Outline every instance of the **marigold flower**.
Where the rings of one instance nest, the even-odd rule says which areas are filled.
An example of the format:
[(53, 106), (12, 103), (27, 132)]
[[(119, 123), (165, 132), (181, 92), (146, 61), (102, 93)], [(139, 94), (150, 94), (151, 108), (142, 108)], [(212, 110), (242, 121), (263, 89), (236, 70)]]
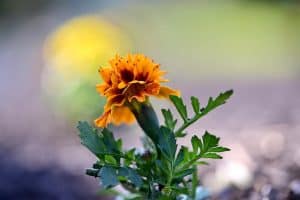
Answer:
[(168, 87), (161, 86), (161, 83), (168, 81), (162, 77), (167, 72), (160, 70), (160, 65), (142, 54), (128, 54), (127, 56), (123, 57), (116, 55), (115, 58), (110, 61), (110, 67), (102, 67), (99, 69), (99, 73), (103, 80), (103, 83), (96, 86), (98, 92), (107, 98), (107, 102), (104, 108), (104, 113), (97, 119), (95, 121), (96, 126), (101, 127), (106, 127), (111, 122), (117, 125), (124, 123), (130, 124), (135, 121), (135, 117), (128, 106), (136, 101), (141, 103), (147, 101), (149, 96), (153, 96), (167, 98), (171, 95), (179, 95), (179, 92)]

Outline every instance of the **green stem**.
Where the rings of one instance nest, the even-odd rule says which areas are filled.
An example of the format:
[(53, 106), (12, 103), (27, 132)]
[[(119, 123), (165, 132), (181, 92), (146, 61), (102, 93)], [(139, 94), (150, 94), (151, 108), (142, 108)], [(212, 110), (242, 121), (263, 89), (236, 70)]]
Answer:
[(145, 133), (152, 141), (155, 145), (156, 147), (157, 145), (160, 132), (160, 128), (158, 119), (154, 110), (152, 106), (148, 100), (142, 103), (135, 100), (131, 101), (133, 102), (128, 103), (128, 105), (130, 109), (133, 113), (138, 123)]
[(206, 112), (202, 112), (204, 113), (201, 113), (197, 115), (195, 115), (192, 119), (188, 119), (188, 120), (184, 122), (184, 124), (180, 127), (179, 128), (175, 133), (175, 134), (176, 137), (180, 136), (180, 135), (182, 132), (184, 130), (189, 126), (205, 115), (208, 113)]
[(197, 170), (198, 172), (197, 167), (195, 164), (193, 167), (194, 171), (192, 175), (192, 189), (191, 193), (192, 192), (191, 196), (194, 198), (195, 198), (196, 190), (196, 189), (198, 185), (199, 184)]

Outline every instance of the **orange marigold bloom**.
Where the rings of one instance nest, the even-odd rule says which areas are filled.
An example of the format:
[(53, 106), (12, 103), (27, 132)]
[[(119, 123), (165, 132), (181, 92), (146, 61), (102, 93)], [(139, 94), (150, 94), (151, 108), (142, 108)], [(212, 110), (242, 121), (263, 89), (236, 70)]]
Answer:
[(102, 67), (99, 69), (99, 73), (103, 80), (103, 83), (96, 86), (98, 92), (107, 98), (107, 102), (104, 108), (104, 114), (94, 121), (97, 127), (106, 127), (111, 122), (117, 125), (124, 123), (128, 124), (134, 122), (135, 118), (128, 106), (132, 101), (145, 102), (149, 96), (153, 96), (167, 98), (171, 95), (179, 95), (179, 92), (167, 87), (161, 86), (162, 82), (168, 81), (162, 77), (166, 72), (160, 70), (160, 65), (142, 54), (129, 54), (125, 57), (123, 57), (116, 55), (114, 59), (110, 60), (110, 67)]

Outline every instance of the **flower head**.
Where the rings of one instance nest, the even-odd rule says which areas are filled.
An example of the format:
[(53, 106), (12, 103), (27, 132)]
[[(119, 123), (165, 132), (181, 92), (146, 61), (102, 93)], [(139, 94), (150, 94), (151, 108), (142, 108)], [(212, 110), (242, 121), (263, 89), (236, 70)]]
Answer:
[(142, 54), (129, 54), (125, 57), (117, 56), (109, 62), (110, 66), (106, 67), (102, 67), (98, 70), (103, 80), (103, 83), (96, 86), (98, 92), (107, 98), (107, 102), (104, 108), (104, 114), (94, 121), (97, 127), (104, 127), (111, 122), (117, 125), (124, 123), (131, 123), (135, 121), (135, 117), (128, 106), (134, 102), (145, 102), (149, 96), (153, 96), (167, 98), (171, 95), (178, 95), (179, 92), (170, 88), (161, 85), (161, 83), (168, 81), (162, 77), (167, 72), (160, 70), (160, 65)]

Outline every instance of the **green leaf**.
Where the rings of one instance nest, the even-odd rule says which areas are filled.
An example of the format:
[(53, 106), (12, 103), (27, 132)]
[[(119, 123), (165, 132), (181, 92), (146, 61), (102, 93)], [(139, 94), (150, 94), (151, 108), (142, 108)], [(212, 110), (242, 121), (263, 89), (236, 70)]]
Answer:
[(186, 194), (187, 196), (189, 192), (189, 188), (176, 185), (174, 185), (170, 188), (173, 188), (171, 189), (177, 193), (177, 197), (178, 196), (182, 194)]
[(81, 143), (85, 146), (93, 153), (97, 156), (98, 156), (104, 152), (106, 148), (101, 138), (93, 128), (86, 122), (81, 122), (80, 120), (77, 127), (79, 131), (79, 136), (81, 140)]
[(198, 151), (202, 145), (201, 140), (195, 135), (194, 135), (191, 140), (192, 145), (193, 149), (193, 151), (196, 155), (198, 152)]
[(170, 99), (172, 101), (180, 115), (185, 122), (189, 121), (188, 120), (187, 111), (186, 105), (184, 105), (182, 98), (181, 98), (177, 96), (172, 96), (171, 94)]
[(194, 170), (193, 168), (188, 168), (190, 169), (186, 169), (176, 172), (174, 176), (175, 179), (182, 179), (182, 178), (191, 174), (195, 171)]
[(101, 133), (103, 134), (103, 141), (106, 147), (108, 152), (113, 153), (117, 153), (119, 152), (118, 148), (118, 144), (115, 139), (111, 131), (110, 131), (106, 128), (104, 128)]
[(181, 147), (177, 155), (175, 162), (175, 167), (179, 165), (183, 160), (184, 162), (184, 152), (185, 150), (183, 149), (187, 147), (181, 146)]
[(183, 131), (192, 124), (204, 116), (217, 107), (225, 103), (230, 97), (233, 93), (233, 90), (229, 90), (227, 91), (219, 94), (219, 96), (214, 99), (214, 98), (210, 97), (207, 104), (205, 108), (200, 108), (200, 104), (198, 98), (194, 97), (191, 97), (192, 106), (195, 113), (195, 114), (192, 118), (188, 118), (187, 115), (186, 107), (183, 102), (181, 98), (174, 96), (170, 97), (175, 106), (182, 118), (183, 118), (184, 122), (175, 132), (175, 136), (177, 137), (181, 135), (182, 135)]
[(220, 138), (219, 138), (214, 135), (213, 135), (206, 131), (204, 135), (203, 135), (201, 139), (199, 138), (195, 135), (192, 137), (191, 141), (193, 148), (193, 152), (191, 152), (187, 150), (182, 150), (184, 153), (184, 160), (183, 164), (176, 168), (176, 170), (183, 170), (188, 168), (196, 164), (207, 164), (206, 162), (200, 161), (199, 160), (199, 159), (204, 158), (219, 159), (223, 159), (222, 158), (218, 153), (226, 151), (227, 151), (231, 150), (225, 147), (219, 146), (219, 142)]
[(137, 149), (134, 148), (130, 149), (130, 150), (126, 152), (126, 156), (131, 159), (134, 160), (135, 156), (135, 152), (136, 150)]
[(202, 158), (206, 158), (217, 159), (222, 159), (222, 156), (219, 155), (215, 153), (204, 153), (206, 154), (202, 155)]
[(116, 141), (116, 142), (118, 150), (120, 153), (122, 150), (123, 142), (121, 138)]
[[(162, 162), (161, 160), (156, 160), (155, 163), (158, 168), (164, 173), (162, 174), (168, 175), (170, 170), (166, 162)], [(163, 176), (159, 178), (165, 179), (166, 177), (167, 176)]]
[(204, 135), (202, 137), (202, 142), (203, 148), (200, 148), (200, 157), (203, 158), (220, 159), (223, 157), (217, 154), (218, 153), (231, 150), (228, 148), (219, 146), (219, 142), (220, 138), (213, 135), (206, 131)]
[(184, 132), (179, 132), (174, 136), (181, 138), (186, 136), (188, 134)]
[(182, 146), (184, 154), (184, 161), (188, 161), (190, 158), (190, 153), (188, 147)]
[(221, 152), (230, 151), (230, 149), (225, 147), (220, 147), (222, 146), (218, 147), (214, 147), (209, 149), (210, 152)]
[(209, 165), (209, 163), (204, 161), (197, 161), (196, 164), (199, 165)]
[(113, 187), (119, 184), (118, 178), (117, 177), (116, 170), (114, 168), (107, 166), (103, 166), (105, 167), (102, 167), (99, 173), (99, 175), (101, 179), (102, 184), (104, 188), (108, 188)]
[(162, 109), (162, 112), (165, 120), (165, 124), (170, 130), (174, 130), (175, 126), (177, 122), (177, 120), (174, 120), (173, 116), (170, 110)]
[(172, 131), (171, 133), (171, 130), (165, 127), (161, 127), (161, 133), (159, 136), (159, 143), (158, 145), (163, 154), (165, 154), (168, 160), (171, 161), (174, 159), (176, 151), (177, 146), (176, 144), (176, 140), (174, 135)]
[(199, 99), (193, 96), (192, 95), (191, 100), (193, 109), (195, 113), (195, 114), (199, 114), (200, 110), (200, 106)]
[(223, 93), (220, 93), (219, 96), (218, 96), (214, 99), (211, 97), (209, 98), (208, 103), (205, 108), (203, 108), (201, 113), (205, 114), (209, 112), (219, 106), (227, 102), (225, 101), (228, 100), (233, 93), (233, 90), (229, 90)]
[(137, 187), (141, 187), (141, 186), (143, 183), (143, 181), (141, 177), (134, 169), (127, 167), (123, 167), (119, 169), (119, 171), (118, 175), (121, 176), (125, 177), (132, 183)]
[(204, 135), (202, 137), (203, 144), (204, 148), (203, 149), (204, 151), (208, 151), (209, 149), (213, 147), (217, 147), (219, 142), (219, 139), (221, 138), (219, 138), (214, 135), (213, 135), (206, 131)]
[(117, 161), (116, 160), (113, 156), (109, 155), (105, 155), (105, 157), (104, 158), (106, 163), (108, 164), (117, 165)]

